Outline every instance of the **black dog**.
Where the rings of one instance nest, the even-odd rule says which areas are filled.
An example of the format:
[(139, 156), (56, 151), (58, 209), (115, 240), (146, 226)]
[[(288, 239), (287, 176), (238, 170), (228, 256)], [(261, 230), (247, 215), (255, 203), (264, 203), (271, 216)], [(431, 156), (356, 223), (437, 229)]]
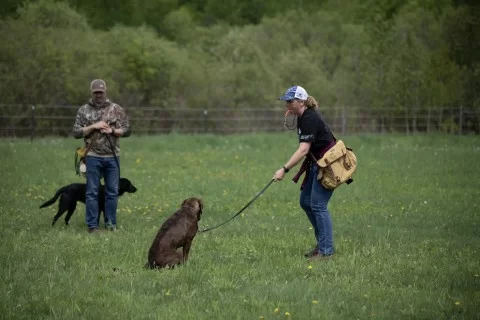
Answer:
[[(42, 208), (52, 205), (60, 197), (58, 213), (53, 217), (52, 227), (61, 216), (62, 216), (64, 212), (68, 210), (68, 212), (65, 218), (65, 222), (68, 226), (70, 219), (76, 208), (77, 202), (79, 201), (85, 204), (86, 198), (86, 183), (74, 183), (63, 187), (58, 190), (52, 199), (48, 200), (39, 207)], [(119, 196), (123, 195), (125, 192), (134, 193), (138, 190), (127, 178), (120, 178), (119, 183)], [(100, 219), (100, 213), (105, 212), (105, 188), (101, 184), (99, 192), (99, 208), (98, 223)]]

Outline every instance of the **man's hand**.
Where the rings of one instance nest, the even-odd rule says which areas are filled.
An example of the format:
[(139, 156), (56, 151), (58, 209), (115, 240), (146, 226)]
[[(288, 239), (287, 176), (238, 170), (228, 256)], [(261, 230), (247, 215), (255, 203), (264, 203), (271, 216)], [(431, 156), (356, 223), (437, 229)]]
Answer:
[(110, 127), (106, 128), (108, 129), (101, 129), (100, 131), (105, 134), (112, 134), (114, 133), (114, 129)]
[(94, 129), (98, 129), (102, 131), (103, 133), (103, 130), (108, 130), (109, 128), (111, 132), (111, 129), (109, 125), (104, 121), (99, 121), (99, 122), (92, 124), (92, 126)]
[(92, 131), (97, 130), (106, 130), (111, 127), (104, 121), (99, 121), (89, 126), (85, 127), (82, 128), (83, 132), (83, 136), (88, 136)]

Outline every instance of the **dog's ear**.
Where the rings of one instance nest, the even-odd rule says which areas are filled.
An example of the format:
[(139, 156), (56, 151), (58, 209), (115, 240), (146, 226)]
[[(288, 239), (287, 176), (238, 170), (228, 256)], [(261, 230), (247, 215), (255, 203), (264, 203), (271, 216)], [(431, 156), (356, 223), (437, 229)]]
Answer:
[(125, 183), (123, 179), (124, 178), (120, 178), (118, 186), (118, 195), (121, 196), (127, 191), (127, 189), (125, 185)]
[(185, 201), (184, 199), (181, 205), (181, 207), (183, 207), (187, 201), (189, 199), (185, 199)]
[(197, 199), (197, 202), (199, 206), (199, 210), (197, 216), (197, 220), (200, 220), (203, 210), (203, 200), (199, 199)]

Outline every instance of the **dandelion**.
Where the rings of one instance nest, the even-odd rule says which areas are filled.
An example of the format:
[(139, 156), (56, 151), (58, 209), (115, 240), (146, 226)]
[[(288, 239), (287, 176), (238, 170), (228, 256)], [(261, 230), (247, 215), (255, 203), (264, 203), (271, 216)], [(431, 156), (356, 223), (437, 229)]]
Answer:
[(290, 317), (290, 313), (289, 312), (285, 312), (285, 316), (288, 317)]
[(136, 159), (136, 164), (140, 164), (141, 163), (141, 159), (139, 158)]
[(166, 296), (170, 296), (171, 294), (169, 290), (167, 290), (165, 294)]
[(314, 266), (310, 265), (306, 268), (310, 270), (314, 268), (312, 267)]
[(312, 304), (318, 304), (318, 301), (316, 300), (312, 300)]
[(461, 304), (461, 302), (459, 301), (455, 301), (455, 305), (460, 306)]
[(278, 314), (280, 312), (279, 308), (275, 308), (274, 311), (274, 313)]

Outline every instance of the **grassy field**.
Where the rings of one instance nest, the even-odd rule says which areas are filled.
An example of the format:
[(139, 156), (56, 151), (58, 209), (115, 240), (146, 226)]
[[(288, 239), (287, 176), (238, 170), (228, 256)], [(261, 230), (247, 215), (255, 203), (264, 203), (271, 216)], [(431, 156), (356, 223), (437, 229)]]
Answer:
[(40, 204), (51, 197), (60, 186), (85, 180), (74, 175), (74, 150), (82, 142), (74, 139), (0, 140), (1, 179), (0, 198), (1, 230), (0, 271), (0, 319), (463, 319), (480, 319), (480, 141), (479, 137), (441, 136), (352, 136), (343, 138), (357, 153), (359, 165), (354, 184), (337, 189), (330, 203), (334, 229), (336, 256), (333, 260), (308, 263), (302, 254), (314, 245), (313, 231), (298, 204), (299, 186), (290, 182), (292, 171), (284, 181), (274, 184), (243, 214), (220, 228), (199, 235), (194, 239), (189, 263), (173, 270), (143, 270), (150, 244), (163, 221), (174, 212), (184, 198), (198, 196), (204, 199), (205, 208), (200, 227), (205, 228), (221, 223), (239, 210), (269, 182), (276, 170), (284, 164), (297, 145), (295, 133), (277, 133), (230, 136), (178, 135), (141, 137), (135, 136), (122, 140), (122, 176), (129, 178), (139, 189), (137, 193), (124, 195), (119, 201), (119, 232), (89, 235), (84, 222), (84, 204), (79, 205), (68, 227), (61, 218), (53, 228), (50, 224), (58, 206), (39, 209)]

